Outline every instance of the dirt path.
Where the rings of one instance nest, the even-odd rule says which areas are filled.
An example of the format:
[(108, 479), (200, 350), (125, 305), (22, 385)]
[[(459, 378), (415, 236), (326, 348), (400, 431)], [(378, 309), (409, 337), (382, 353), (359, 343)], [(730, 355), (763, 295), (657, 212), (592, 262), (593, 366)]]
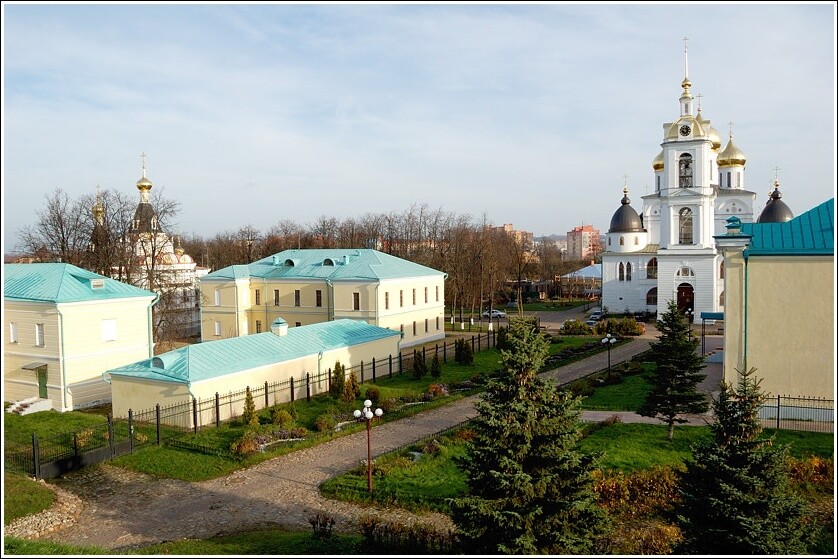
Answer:
[[(366, 456), (366, 432), (362, 431), (317, 446), (272, 459), (256, 466), (205, 482), (188, 482), (160, 479), (104, 464), (69, 474), (57, 482), (60, 488), (79, 498), (82, 506), (75, 513), (75, 521), (60, 525), (42, 539), (76, 545), (93, 545), (116, 549), (183, 539), (200, 539), (244, 530), (270, 526), (310, 530), (309, 520), (316, 512), (325, 512), (336, 519), (335, 530), (352, 531), (359, 517), (374, 508), (323, 498), (317, 489), (321, 483), (359, 465)], [(371, 440), (373, 454), (377, 455), (445, 429), (472, 417), (476, 395), (447, 406), (421, 413), (409, 418), (380, 425), (373, 428)], [(563, 383), (607, 366), (607, 356), (600, 354), (544, 374)], [(453, 527), (449, 517), (438, 513), (424, 514), (389, 508), (373, 509), (379, 517), (400, 520), (405, 523), (424, 522), (443, 528)], [(612, 363), (618, 363), (648, 348), (648, 338), (639, 338), (612, 350)], [(596, 420), (611, 416), (614, 412), (586, 412), (583, 419)], [(620, 413), (622, 421), (656, 422), (630, 413)], [(696, 423), (703, 424), (703, 418), (693, 418)], [(5, 535), (20, 535), (7, 529)]]

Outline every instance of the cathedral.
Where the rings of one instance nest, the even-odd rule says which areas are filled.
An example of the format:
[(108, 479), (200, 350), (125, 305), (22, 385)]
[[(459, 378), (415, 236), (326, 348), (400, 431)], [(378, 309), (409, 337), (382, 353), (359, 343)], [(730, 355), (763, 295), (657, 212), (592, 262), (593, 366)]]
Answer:
[[(105, 251), (114, 246), (109, 240), (110, 234), (105, 219), (105, 210), (98, 196), (92, 210), (94, 226), (88, 250), (93, 256), (91, 268), (106, 268), (93, 270), (99, 273), (113, 277), (158, 294), (158, 300), (154, 307), (155, 342), (165, 339), (181, 339), (200, 335), (200, 315), (198, 279), (211, 271), (197, 264), (192, 257), (181, 248), (179, 236), (172, 238), (162, 228), (157, 213), (150, 200), (150, 192), (153, 185), (146, 175), (145, 155), (143, 153), (142, 176), (136, 185), (141, 197), (128, 228), (128, 232), (117, 247), (124, 253), (124, 258), (109, 258)], [(118, 267), (114, 262), (126, 262)]]
[(685, 52), (685, 76), (681, 84), (680, 113), (675, 120), (664, 124), (661, 150), (652, 162), (655, 189), (653, 194), (642, 196), (643, 206), (640, 213), (633, 208), (625, 184), (621, 203), (611, 219), (602, 256), (602, 311), (613, 313), (654, 313), (660, 316), (673, 299), (692, 322), (700, 322), (701, 312), (724, 313), (724, 275), (723, 258), (716, 250), (714, 236), (725, 233), (726, 220), (733, 215), (745, 223), (755, 222), (754, 213), (759, 211), (756, 222), (778, 222), (793, 219), (792, 213), (782, 200), (778, 180), (763, 209), (755, 208), (756, 193), (746, 189), (745, 172), (746, 157), (735, 143), (731, 132), (723, 149), (719, 133), (694, 105)]

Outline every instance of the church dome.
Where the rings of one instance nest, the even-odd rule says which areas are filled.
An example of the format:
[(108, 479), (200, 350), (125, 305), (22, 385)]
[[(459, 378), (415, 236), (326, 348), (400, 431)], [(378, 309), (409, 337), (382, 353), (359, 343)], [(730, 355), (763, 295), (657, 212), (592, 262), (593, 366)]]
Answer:
[(718, 132), (713, 127), (708, 124), (706, 127), (707, 135), (711, 142), (712, 149), (718, 151), (721, 146), (721, 138)]
[(775, 179), (775, 190), (770, 196), (768, 201), (757, 219), (757, 223), (777, 223), (789, 221), (795, 217), (789, 207), (781, 199), (782, 196), (779, 190), (779, 181)]
[(624, 196), (621, 202), (621, 207), (614, 213), (610, 223), (609, 233), (620, 232), (643, 232), (644, 230), (642, 221), (635, 209), (631, 207), (629, 199), (627, 195), (627, 188), (624, 188)]
[(735, 145), (731, 136), (727, 145), (719, 154), (717, 159), (717, 163), (719, 167), (738, 165), (744, 166), (746, 162), (746, 158), (743, 152)]
[(664, 154), (662, 149), (657, 156), (653, 159), (652, 166), (654, 171), (660, 171), (664, 169)]

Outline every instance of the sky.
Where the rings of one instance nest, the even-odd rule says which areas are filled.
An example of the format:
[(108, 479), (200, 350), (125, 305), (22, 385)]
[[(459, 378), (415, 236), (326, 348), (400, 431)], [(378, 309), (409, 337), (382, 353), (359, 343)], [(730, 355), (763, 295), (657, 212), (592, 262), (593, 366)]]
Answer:
[(685, 70), (684, 37), (688, 38), (688, 65), (693, 94), (701, 94), (701, 111), (727, 142), (728, 132), (746, 155), (745, 187), (757, 193), (757, 211), (778, 176), (784, 200), (796, 216), (836, 195), (836, 5), (832, 2), (803, 4), (655, 3), (521, 4), (493, 3), (31, 4), (3, 2), (2, 187), (4, 253), (16, 248), (19, 229), (36, 219), (48, 196), (59, 187), (73, 197), (95, 193), (97, 185), (139, 198), (136, 186), (145, 152), (148, 179), (181, 206), (175, 232), (206, 237), (250, 225), (264, 231), (286, 219), (308, 226), (322, 216), (341, 218), (405, 211), (418, 204), (541, 235), (562, 234), (577, 225), (592, 225), (605, 233), (627, 185), (634, 209), (642, 209), (640, 196), (654, 190), (652, 163), (663, 139), (663, 124), (677, 118)]

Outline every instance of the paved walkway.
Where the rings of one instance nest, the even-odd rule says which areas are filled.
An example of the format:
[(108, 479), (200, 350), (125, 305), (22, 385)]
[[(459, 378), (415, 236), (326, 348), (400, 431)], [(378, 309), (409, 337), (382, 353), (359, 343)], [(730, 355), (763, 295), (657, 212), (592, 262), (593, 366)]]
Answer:
[[(336, 530), (352, 531), (359, 516), (374, 509), (377, 515), (407, 523), (422, 522), (445, 528), (453, 527), (448, 515), (414, 513), (397, 509), (383, 509), (326, 499), (320, 495), (318, 488), (322, 482), (358, 466), (366, 456), (366, 433), (362, 431), (314, 447), (289, 454), (214, 480), (195, 483), (154, 478), (105, 464), (66, 475), (57, 486), (81, 499), (81, 506), (75, 509), (75, 522), (66, 520), (42, 539), (76, 545), (94, 545), (115, 549), (183, 539), (199, 539), (260, 527), (280, 527), (309, 530), (309, 518), (318, 512), (326, 512), (337, 520)], [(378, 455), (466, 420), (474, 415), (474, 404), (479, 396), (471, 396), (447, 406), (421, 413), (409, 418), (376, 426), (371, 437), (373, 454)], [(607, 366), (607, 354), (598, 355), (543, 374), (564, 383)], [(612, 349), (612, 365), (646, 350), (651, 336), (644, 336)], [(612, 416), (616, 412), (585, 412), (582, 419), (594, 421)], [(630, 413), (618, 412), (624, 422), (658, 422)], [(26, 535), (24, 522), (20, 532), (6, 529), (6, 535)], [(690, 423), (704, 424), (704, 418), (696, 417)]]

